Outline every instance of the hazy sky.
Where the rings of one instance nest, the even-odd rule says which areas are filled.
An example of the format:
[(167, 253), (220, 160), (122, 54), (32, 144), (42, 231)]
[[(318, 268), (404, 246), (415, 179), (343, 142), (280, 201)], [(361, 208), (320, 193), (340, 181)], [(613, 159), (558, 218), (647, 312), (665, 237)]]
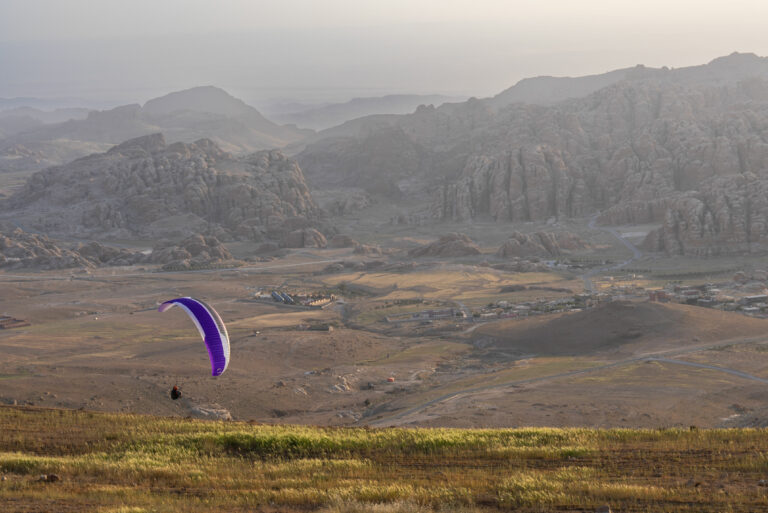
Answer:
[(170, 91), (205, 84), (218, 85), (254, 103), (280, 99), (301, 101), (340, 100), (355, 96), (400, 92), (459, 94), (481, 96), (493, 95), (524, 77), (540, 75), (584, 75), (639, 64), (677, 67), (704, 63), (735, 51), (768, 55), (768, 1), (736, 0), (725, 2), (653, 0), (204, 0), (0, 0), (0, 96), (78, 97), (119, 102), (141, 101)]

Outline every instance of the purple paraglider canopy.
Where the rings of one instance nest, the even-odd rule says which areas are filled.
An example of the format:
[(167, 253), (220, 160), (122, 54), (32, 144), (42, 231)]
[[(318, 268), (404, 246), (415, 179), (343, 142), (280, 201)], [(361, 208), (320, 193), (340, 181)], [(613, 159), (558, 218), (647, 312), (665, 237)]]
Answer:
[(212, 368), (212, 376), (219, 376), (227, 369), (230, 357), (230, 347), (228, 335), (225, 327), (217, 312), (211, 307), (202, 301), (191, 297), (183, 297), (164, 302), (159, 306), (158, 311), (163, 312), (177, 305), (186, 311), (197, 327), (207, 347)]

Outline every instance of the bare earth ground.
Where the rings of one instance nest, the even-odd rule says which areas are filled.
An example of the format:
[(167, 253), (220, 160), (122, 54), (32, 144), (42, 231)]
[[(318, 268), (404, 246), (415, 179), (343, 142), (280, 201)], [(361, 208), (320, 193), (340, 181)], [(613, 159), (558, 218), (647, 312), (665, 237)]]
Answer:
[[(0, 402), (180, 416), (201, 415), (200, 408), (228, 410), (235, 419), (329, 425), (525, 426), (541, 425), (626, 427), (760, 425), (765, 416), (768, 357), (765, 321), (694, 307), (638, 303), (615, 305), (564, 315), (549, 315), (523, 321), (503, 320), (477, 326), (461, 319), (427, 323), (386, 323), (388, 315), (446, 306), (475, 308), (491, 300), (525, 301), (539, 297), (561, 297), (563, 293), (531, 290), (501, 294), (500, 287), (511, 284), (536, 284), (579, 291), (579, 277), (568, 273), (506, 273), (471, 263), (427, 262), (406, 271), (322, 273), (328, 261), (355, 258), (349, 250), (299, 251), (285, 258), (237, 270), (178, 273), (161, 273), (129, 268), (97, 270), (93, 275), (59, 272), (0, 274), (0, 313), (31, 321), (31, 327), (0, 331)], [(203, 298), (217, 309), (228, 326), (232, 342), (232, 362), (225, 376), (212, 379), (204, 348), (191, 322), (180, 309), (158, 314), (157, 303), (184, 294)], [(344, 303), (313, 311), (254, 301), (253, 292), (282, 286), (292, 289), (345, 289)], [(336, 325), (331, 332), (300, 330), (298, 326), (324, 323)], [(172, 384), (181, 384), (185, 397), (174, 403), (167, 395)]]

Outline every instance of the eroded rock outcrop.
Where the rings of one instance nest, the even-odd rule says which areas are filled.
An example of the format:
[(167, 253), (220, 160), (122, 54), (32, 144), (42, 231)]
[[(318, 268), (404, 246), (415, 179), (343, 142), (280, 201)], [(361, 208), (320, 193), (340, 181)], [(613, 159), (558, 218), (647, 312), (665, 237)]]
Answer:
[(497, 250), (497, 256), (505, 259), (514, 258), (543, 257), (558, 257), (569, 251), (588, 248), (588, 244), (575, 234), (564, 232), (537, 232), (529, 234), (514, 232), (506, 242)]
[(350, 248), (354, 247), (357, 243), (351, 236), (344, 234), (337, 234), (332, 237), (328, 243), (329, 248)]
[(379, 245), (373, 245), (361, 244), (357, 243), (354, 248), (353, 253), (357, 255), (376, 256), (382, 255), (383, 251)]
[(476, 244), (466, 235), (461, 233), (451, 233), (441, 237), (435, 242), (410, 250), (408, 254), (412, 257), (457, 257), (477, 255), (480, 254), (480, 250)]
[(149, 261), (143, 253), (103, 245), (97, 242), (82, 244), (69, 248), (57, 241), (49, 239), (46, 235), (25, 232), (19, 228), (11, 229), (3, 226), (0, 230), (0, 268), (45, 270), (75, 268), (92, 268), (102, 266), (116, 266), (140, 264)]
[(200, 233), (215, 233), (218, 237), (256, 240), (269, 239), (277, 240), (300, 225), (304, 228), (318, 225), (321, 213), (313, 201), (298, 165), (278, 151), (264, 151), (240, 158), (232, 157), (206, 138), (191, 144), (177, 143), (167, 146), (162, 135), (156, 134), (131, 140), (117, 146), (105, 153), (92, 155), (63, 166), (50, 168), (32, 175), (23, 188), (3, 204), (4, 210), (17, 221), (38, 231), (54, 235), (94, 238), (178, 238)]
[(661, 251), (671, 254), (682, 254), (703, 256), (768, 252), (768, 177), (759, 177), (754, 174), (748, 173), (715, 178), (704, 183), (699, 191), (686, 193), (674, 199), (665, 215), (662, 227), (649, 233), (643, 244), (644, 248), (651, 251)]
[(208, 267), (228, 262), (235, 264), (233, 256), (229, 251), (216, 237), (198, 234), (187, 238), (177, 244), (161, 244), (155, 247), (147, 260), (157, 264), (162, 264), (165, 270), (182, 270)]
[(768, 145), (764, 141), (768, 131), (768, 81), (756, 80), (726, 88), (692, 90), (672, 84), (655, 82), (623, 83), (601, 90), (589, 97), (548, 108), (532, 106), (512, 106), (497, 113), (478, 137), (477, 149), (467, 155), (465, 166), (457, 178), (437, 189), (431, 211), (436, 218), (459, 220), (489, 218), (499, 221), (523, 221), (587, 216), (591, 212), (605, 210), (599, 221), (608, 224), (657, 222), (664, 218), (669, 199), (682, 192), (698, 189), (702, 182), (712, 177), (751, 172), (762, 175), (768, 168)]
[[(768, 177), (768, 60), (753, 55), (735, 54), (695, 68), (628, 73), (623, 80), (610, 81), (587, 96), (548, 105), (539, 105), (471, 99), (463, 103), (421, 107), (408, 116), (369, 117), (320, 133), (299, 157), (310, 180), (320, 186), (337, 186), (351, 180), (372, 194), (407, 195), (429, 199), (398, 215), (398, 219), (424, 215), (434, 219), (455, 221), (488, 220), (514, 222), (587, 217), (600, 211), (599, 224), (627, 224), (664, 223), (671, 208), (681, 227), (686, 209), (697, 209), (687, 197), (702, 191), (707, 181), (736, 174)], [(705, 248), (725, 239), (706, 234), (683, 241), (685, 246), (697, 254), (713, 254), (721, 250)], [(674, 252), (676, 243), (667, 234), (665, 247)], [(752, 235), (736, 238), (751, 246), (756, 242)]]
[(19, 229), (0, 234), (0, 267), (15, 269), (25, 268), (46, 270), (51, 269), (60, 269), (78, 267), (94, 267), (95, 264), (75, 251), (61, 247), (43, 235), (26, 233)]
[(327, 240), (325, 236), (316, 229), (308, 228), (290, 231), (283, 237), (281, 245), (286, 248), (325, 248), (327, 245)]
[(147, 253), (109, 246), (95, 241), (68, 247), (62, 242), (53, 240), (44, 235), (28, 233), (18, 228), (0, 227), (0, 268), (44, 270), (74, 268), (90, 268), (110, 266), (126, 266), (144, 264), (159, 264), (170, 270), (178, 270), (204, 268), (228, 262), (235, 266), (240, 264), (216, 237), (197, 234), (177, 243), (159, 243), (151, 252)]

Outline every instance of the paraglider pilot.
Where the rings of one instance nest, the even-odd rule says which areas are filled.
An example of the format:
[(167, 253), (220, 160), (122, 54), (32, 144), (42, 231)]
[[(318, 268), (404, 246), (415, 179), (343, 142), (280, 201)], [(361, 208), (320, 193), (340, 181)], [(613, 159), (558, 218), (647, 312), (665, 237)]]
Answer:
[[(176, 305), (184, 309), (194, 322), (208, 350), (212, 372), (212, 376), (220, 376), (227, 368), (230, 357), (230, 348), (229, 337), (223, 322), (214, 309), (202, 301), (189, 297), (181, 297), (163, 303), (157, 308), (162, 313)], [(170, 393), (171, 399), (176, 400), (182, 397), (182, 393), (178, 386), (174, 385)]]

